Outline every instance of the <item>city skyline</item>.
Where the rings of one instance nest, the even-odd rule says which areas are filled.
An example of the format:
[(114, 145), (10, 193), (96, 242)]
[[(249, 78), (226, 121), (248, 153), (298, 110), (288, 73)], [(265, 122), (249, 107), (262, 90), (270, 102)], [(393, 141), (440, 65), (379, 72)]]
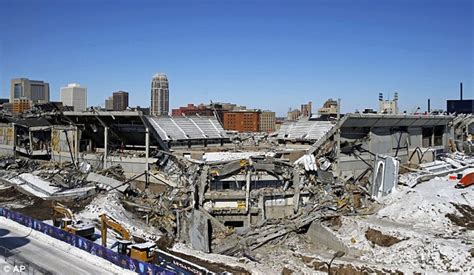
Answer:
[[(88, 87), (90, 105), (101, 105), (112, 91), (124, 90), (130, 92), (130, 106), (150, 106), (150, 78), (157, 72), (166, 72), (170, 82), (170, 109), (184, 106), (188, 103), (229, 102), (276, 111), (279, 117), (302, 102), (312, 101), (316, 109), (329, 98), (342, 98), (342, 112), (351, 112), (365, 108), (377, 108), (377, 93), (392, 94), (397, 91), (400, 96), (400, 111), (411, 111), (418, 106), (426, 110), (426, 99), (431, 98), (432, 109), (446, 109), (446, 99), (458, 99), (458, 82), (464, 82), (464, 98), (473, 98), (473, 10), (471, 1), (421, 1), (416, 3), (360, 1), (354, 3), (343, 1), (335, 3), (302, 1), (297, 5), (279, 0), (271, 5), (264, 1), (228, 2), (223, 3), (211, 1), (196, 3), (183, 1), (179, 3), (163, 2), (156, 4), (147, 1), (133, 2), (124, 1), (115, 5), (105, 2), (60, 3), (20, 1), (11, 2), (7, 1), (0, 4), (1, 21), (8, 22), (9, 29), (3, 28), (0, 46), (0, 81), (1, 97), (8, 97), (10, 79), (21, 77), (49, 82), (51, 100), (59, 100), (59, 89), (68, 83), (78, 82)], [(84, 15), (85, 20), (63, 23), (70, 8)], [(64, 43), (64, 38), (77, 37), (76, 44)], [(22, 22), (12, 20), (21, 13), (25, 15)], [(29, 47), (29, 39), (35, 39), (36, 47)]]

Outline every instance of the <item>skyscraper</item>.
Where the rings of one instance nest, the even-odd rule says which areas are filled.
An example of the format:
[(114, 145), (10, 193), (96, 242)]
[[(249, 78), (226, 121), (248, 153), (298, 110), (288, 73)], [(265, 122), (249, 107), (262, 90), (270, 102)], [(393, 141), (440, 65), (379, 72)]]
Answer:
[(117, 111), (121, 111), (126, 110), (129, 105), (129, 96), (128, 92), (122, 91), (117, 91), (119, 92), (114, 92), (112, 98), (113, 96), (113, 110)]
[(105, 109), (108, 111), (112, 111), (114, 109), (113, 98), (114, 97), (110, 96), (105, 100)]
[(14, 103), (13, 102), (15, 98), (22, 99), (26, 99), (30, 100), (34, 103), (41, 102), (49, 102), (50, 98), (49, 89), (49, 84), (42, 81), (32, 80), (25, 78), (20, 78), (18, 79), (12, 79), (11, 84), (10, 103)]
[(155, 74), (152, 80), (151, 87), (151, 104), (150, 113), (153, 115), (169, 115), (169, 85), (167, 77), (165, 74)]
[(87, 106), (87, 90), (85, 87), (81, 87), (78, 83), (72, 83), (67, 85), (67, 87), (64, 87), (60, 88), (60, 100), (63, 104), (65, 106), (72, 106), (74, 107), (74, 111), (85, 111)]

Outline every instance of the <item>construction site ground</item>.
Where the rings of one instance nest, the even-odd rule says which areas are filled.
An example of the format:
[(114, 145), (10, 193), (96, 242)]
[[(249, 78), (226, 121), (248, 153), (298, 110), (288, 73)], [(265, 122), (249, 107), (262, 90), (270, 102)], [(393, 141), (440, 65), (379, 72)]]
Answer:
[[(460, 189), (453, 188), (457, 181), (450, 181), (445, 178), (438, 178), (420, 184), (414, 188), (403, 186), (397, 186), (393, 193), (380, 200), (381, 208), (372, 215), (342, 216), (330, 227), (339, 240), (349, 248), (349, 253), (338, 259), (332, 264), (331, 271), (335, 271), (339, 274), (395, 273), (399, 274), (424, 273), (428, 274), (453, 272), (459, 274), (473, 271), (474, 232), (472, 228), (474, 192), (474, 188)], [(193, 253), (199, 257), (228, 264), (239, 264), (258, 274), (267, 274), (275, 272), (286, 274), (300, 274), (327, 273), (327, 264), (335, 252), (310, 240), (306, 234), (293, 233), (286, 238), (262, 247), (253, 252), (252, 259), (244, 258), (237, 259), (220, 255), (207, 254), (195, 251), (181, 244), (175, 245), (174, 249), (189, 254)]]
[[(330, 232), (336, 243), (345, 250), (345, 255), (335, 260), (330, 269), (338, 274), (397, 273), (467, 273), (474, 270), (473, 258), (474, 244), (474, 190), (472, 186), (464, 189), (455, 189), (457, 180), (449, 180), (448, 175), (421, 182), (413, 187), (398, 184), (388, 195), (373, 202), (365, 210), (340, 213), (335, 211), (333, 216), (328, 215), (322, 222)], [(276, 238), (253, 250), (245, 251), (236, 257), (198, 251), (191, 248), (190, 244), (167, 239), (158, 228), (147, 224), (144, 214), (126, 206), (122, 201), (129, 196), (114, 190), (99, 192), (86, 198), (67, 200), (60, 202), (72, 210), (79, 220), (95, 225), (97, 236), (100, 232), (99, 214), (104, 213), (118, 221), (134, 235), (136, 241), (150, 240), (158, 243), (163, 250), (215, 272), (225, 271), (238, 274), (323, 274), (328, 272), (328, 263), (337, 249), (325, 246), (311, 238), (308, 225), (286, 234), (280, 238)], [(0, 205), (40, 220), (51, 222), (51, 201), (29, 196), (10, 186), (0, 185)], [(167, 194), (165, 185), (153, 184), (146, 186), (144, 182), (134, 181), (130, 186), (148, 194)], [(111, 232), (108, 237), (107, 246), (111, 247), (117, 240), (117, 236)]]
[[(137, 236), (136, 241), (140, 242), (146, 239), (156, 239), (161, 249), (169, 253), (197, 264), (213, 272), (222, 272), (226, 271), (235, 274), (250, 274), (250, 272), (242, 267), (204, 259), (182, 253), (169, 249), (173, 244), (173, 242), (167, 242), (159, 238), (151, 227), (148, 227), (149, 230), (138, 230), (140, 225), (146, 229), (146, 225), (142, 222), (140, 218), (133, 213), (125, 210), (116, 196), (116, 194), (97, 194), (96, 196), (78, 200), (64, 201), (60, 202), (76, 213), (83, 222), (94, 224), (96, 226), (96, 243), (100, 243), (100, 238), (97, 238), (100, 234), (100, 229), (98, 217), (99, 213), (105, 213), (125, 223), (133, 230), (133, 234)], [(48, 223), (52, 223), (51, 218), (52, 210), (51, 205), (51, 201), (44, 200), (39, 198), (28, 196), (11, 187), (2, 186), (0, 189), (0, 204), (3, 206), (20, 213)], [(118, 240), (116, 234), (110, 233), (106, 244), (110, 247)], [(163, 186), (157, 185), (153, 188), (157, 191), (162, 190)], [(144, 183), (138, 182), (139, 185)]]

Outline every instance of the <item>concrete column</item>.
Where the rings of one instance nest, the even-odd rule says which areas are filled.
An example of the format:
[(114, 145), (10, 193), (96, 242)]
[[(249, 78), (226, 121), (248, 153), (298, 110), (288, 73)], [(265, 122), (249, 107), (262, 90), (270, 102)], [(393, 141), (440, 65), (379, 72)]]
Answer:
[(341, 166), (340, 168), (341, 162), (341, 128), (337, 129), (336, 133), (334, 136), (334, 137), (336, 140), (336, 172), (336, 176), (339, 177), (341, 176)]
[(340, 117), (341, 103), (341, 99), (338, 99), (337, 112), (338, 129), (337, 130), (335, 135), (336, 143), (336, 172), (336, 176), (339, 177), (341, 176), (340, 161), (340, 138), (341, 130), (340, 130), (342, 125), (340, 123)]
[(434, 136), (435, 127), (432, 127), (431, 143), (431, 146), (435, 146), (435, 134)]
[(33, 137), (32, 132), (28, 127), (29, 137), (29, 142), (30, 152), (32, 156), (33, 154)]
[(145, 170), (145, 171), (149, 171), (149, 128), (146, 128), (145, 141), (146, 160), (145, 165), (146, 165)]
[(266, 219), (265, 208), (265, 196), (262, 194), (260, 194), (259, 199), (259, 208), (261, 212), (261, 220), (265, 220)]
[(246, 213), (249, 213), (250, 207), (249, 208), (250, 194), (250, 190), (251, 174), (251, 170), (249, 169), (247, 170), (246, 179)]
[(104, 158), (103, 169), (106, 169), (107, 167), (108, 149), (108, 127), (105, 127), (104, 130)]
[(78, 165), (79, 163), (79, 130), (77, 126), (73, 127), (75, 128), (75, 147), (74, 149), (75, 159), (77, 163)]
[(16, 160), (17, 153), (16, 155), (16, 146), (17, 140), (16, 127), (15, 123), (12, 123), (13, 131), (13, 155)]
[(300, 174), (298, 169), (294, 167), (293, 172), (293, 182), (294, 194), (293, 198), (294, 208), (294, 213), (297, 213), (299, 209), (300, 191)]

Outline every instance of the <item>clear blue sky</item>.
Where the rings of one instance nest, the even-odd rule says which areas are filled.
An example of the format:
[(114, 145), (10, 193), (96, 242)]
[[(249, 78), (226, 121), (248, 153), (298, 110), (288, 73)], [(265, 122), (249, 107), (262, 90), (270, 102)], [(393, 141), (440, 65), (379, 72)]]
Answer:
[(59, 100), (59, 88), (71, 82), (77, 82), (88, 87), (89, 105), (103, 105), (104, 99), (117, 89), (130, 92), (130, 105), (148, 106), (150, 101), (150, 84), (153, 73), (166, 72), (170, 81), (170, 105), (175, 107), (190, 103), (217, 101), (233, 102), (257, 108), (272, 109), (282, 116), (288, 109), (310, 100), (318, 108), (328, 97), (341, 98), (344, 112), (367, 107), (377, 108), (378, 92), (390, 93), (399, 92), (401, 109), (410, 111), (418, 106), (426, 110), (426, 98), (431, 98), (433, 108), (446, 108), (446, 99), (459, 98), (459, 81), (464, 83), (465, 98), (474, 98), (474, 0), (428, 0), (359, 1), (355, 0), (309, 1), (266, 1), (262, 0), (242, 1), (219, 0), (211, 1), (66, 1), (0, 0), (0, 95), (7, 98), (9, 91), (9, 80), (20, 76), (50, 82), (52, 100)]

